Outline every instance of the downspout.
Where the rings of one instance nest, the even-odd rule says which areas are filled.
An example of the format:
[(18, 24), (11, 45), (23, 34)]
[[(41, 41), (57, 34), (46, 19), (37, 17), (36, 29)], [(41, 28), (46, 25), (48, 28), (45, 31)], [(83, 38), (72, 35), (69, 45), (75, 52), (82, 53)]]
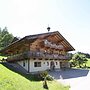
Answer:
[(29, 71), (30, 63), (29, 58), (28, 60), (28, 74), (30, 70)]
[[(30, 71), (30, 56), (28, 59), (28, 74)], [(29, 45), (29, 52), (30, 50), (30, 43)]]

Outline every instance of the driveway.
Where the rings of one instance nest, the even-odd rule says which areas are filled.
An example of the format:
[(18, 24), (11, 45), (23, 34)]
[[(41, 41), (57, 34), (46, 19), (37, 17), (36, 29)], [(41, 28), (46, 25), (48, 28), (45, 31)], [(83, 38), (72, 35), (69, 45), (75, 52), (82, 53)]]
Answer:
[(52, 76), (58, 81), (64, 84), (65, 85), (69, 85), (70, 86), (70, 90), (90, 90), (90, 71), (89, 70), (81, 69), (69, 69), (62, 71), (58, 70), (54, 71), (50, 71), (49, 74)]

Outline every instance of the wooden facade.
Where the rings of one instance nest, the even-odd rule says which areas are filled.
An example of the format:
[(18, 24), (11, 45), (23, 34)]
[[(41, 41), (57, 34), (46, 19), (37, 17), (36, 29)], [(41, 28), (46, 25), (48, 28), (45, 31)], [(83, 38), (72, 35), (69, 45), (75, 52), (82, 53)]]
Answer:
[(0, 51), (8, 56), (7, 61), (9, 62), (13, 62), (27, 60), (32, 60), (30, 59), (34, 60), (38, 59), (39, 60), (49, 60), (54, 61), (52, 60), (64, 61), (68, 61), (69, 59), (68, 52), (71, 51), (75, 50), (65, 38), (57, 31), (53, 32), (51, 32), (40, 34), (33, 35), (27, 36), (11, 44), (4, 49)]

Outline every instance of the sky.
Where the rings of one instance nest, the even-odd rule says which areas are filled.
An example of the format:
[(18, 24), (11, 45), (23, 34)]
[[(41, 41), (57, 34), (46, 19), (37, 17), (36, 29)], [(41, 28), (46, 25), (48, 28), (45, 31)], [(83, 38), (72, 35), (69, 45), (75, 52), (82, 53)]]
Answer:
[(79, 52), (90, 53), (90, 24), (90, 0), (0, 0), (0, 26), (2, 29), (6, 26), (7, 27), (9, 32), (13, 34), (15, 36), (19, 37), (23, 37), (27, 35), (30, 35), (39, 33), (43, 33), (47, 32), (47, 30), (48, 24), (51, 28), (50, 32), (51, 31), (58, 31), (69, 41), (71, 45), (75, 48), (76, 52), (81, 51)]

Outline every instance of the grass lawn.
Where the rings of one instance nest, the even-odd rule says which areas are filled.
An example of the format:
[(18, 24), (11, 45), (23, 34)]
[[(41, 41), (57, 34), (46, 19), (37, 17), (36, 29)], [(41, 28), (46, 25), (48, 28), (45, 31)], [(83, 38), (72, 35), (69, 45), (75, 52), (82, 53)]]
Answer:
[(87, 67), (90, 67), (90, 59), (88, 59), (87, 64), (86, 62)]
[[(5, 67), (4, 65), (0, 64), (0, 90), (47, 90), (43, 88), (43, 81), (35, 81), (29, 74), (29, 78), (26, 74), (25, 76), (15, 72)], [(55, 81), (47, 81), (49, 89), (50, 90), (69, 90), (69, 87), (68, 86), (64, 86), (59, 83)]]

